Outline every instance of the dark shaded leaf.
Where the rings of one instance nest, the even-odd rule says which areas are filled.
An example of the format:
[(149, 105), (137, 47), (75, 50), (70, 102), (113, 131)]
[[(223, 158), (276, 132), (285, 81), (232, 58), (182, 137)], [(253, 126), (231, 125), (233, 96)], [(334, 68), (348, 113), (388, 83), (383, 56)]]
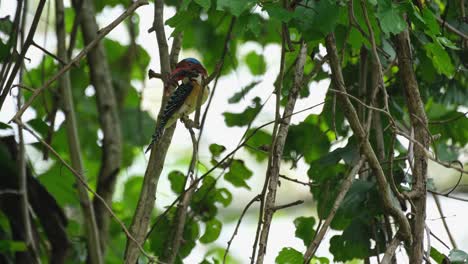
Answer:
[(185, 180), (185, 176), (182, 172), (178, 171), (171, 171), (168, 176), (169, 180), (171, 184), (171, 188), (176, 194), (180, 194), (183, 192), (184, 188)]
[(296, 228), (295, 235), (297, 237), (301, 239), (306, 247), (309, 246), (310, 243), (315, 234), (315, 230), (313, 229), (315, 224), (315, 218), (313, 217), (299, 217), (294, 220), (294, 224)]
[(250, 188), (247, 184), (246, 180), (248, 180), (253, 174), (253, 172), (247, 168), (242, 160), (236, 159), (232, 161), (229, 171), (224, 176), (225, 180), (226, 180), (232, 184), (237, 187), (244, 187), (250, 190)]

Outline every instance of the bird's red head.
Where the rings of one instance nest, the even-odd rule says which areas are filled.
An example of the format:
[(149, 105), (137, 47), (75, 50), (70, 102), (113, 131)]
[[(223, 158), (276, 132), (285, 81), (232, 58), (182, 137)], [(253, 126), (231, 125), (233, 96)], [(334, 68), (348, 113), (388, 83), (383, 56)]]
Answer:
[(185, 78), (186, 77), (191, 77), (191, 75), (196, 75), (201, 74), (204, 78), (207, 77), (207, 72), (205, 68), (203, 66), (197, 59), (191, 58), (187, 58), (177, 63), (177, 64), (174, 70), (171, 74), (170, 79), (173, 82), (177, 82)]

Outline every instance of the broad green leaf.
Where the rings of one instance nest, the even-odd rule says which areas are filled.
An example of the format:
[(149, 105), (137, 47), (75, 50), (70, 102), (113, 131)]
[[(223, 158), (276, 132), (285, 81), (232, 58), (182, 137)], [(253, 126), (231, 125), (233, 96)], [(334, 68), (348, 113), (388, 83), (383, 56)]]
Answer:
[(250, 51), (245, 57), (245, 61), (250, 71), (253, 75), (261, 75), (265, 73), (266, 71), (266, 64), (264, 56), (262, 54), (258, 54), (254, 51)]
[(337, 235), (333, 236), (330, 240), (330, 246), (329, 251), (333, 254), (335, 262), (342, 262), (358, 258), (362, 259), (370, 256), (371, 252), (371, 247), (370, 236), (371, 232), (369, 227), (365, 225), (361, 222), (356, 219), (343, 233), (342, 235)]
[(9, 57), (10, 55), (10, 49), (11, 45), (9, 43), (5, 44), (4, 45), (3, 40), (0, 39), (0, 62), (3, 63), (5, 59)]
[(10, 16), (6, 16), (2, 18), (0, 18), (0, 32), (2, 32), (7, 35), (10, 35), (12, 30), (13, 24), (14, 23), (10, 20)]
[(139, 110), (136, 106), (131, 108), (124, 108), (120, 113), (121, 125), (122, 131), (122, 135), (125, 142), (130, 144), (136, 146), (142, 147), (148, 144), (154, 131), (155, 123), (154, 119), (149, 116), (148, 112)]
[(298, 251), (292, 248), (288, 247), (289, 248), (283, 248), (275, 259), (275, 263), (278, 264), (292, 264), (303, 263), (303, 254)]
[(272, 136), (270, 133), (263, 130), (259, 130), (252, 128), (247, 133), (247, 137), (253, 133), (255, 133), (254, 135), (249, 138), (246, 142), (246, 146), (248, 146), (246, 149), (248, 152), (255, 156), (257, 161), (262, 161), (267, 159), (268, 157), (268, 151), (272, 140)]
[(232, 201), (232, 195), (230, 191), (228, 189), (224, 188), (219, 188), (215, 196), (215, 200), (220, 203), (225, 207), (227, 207)]
[(251, 7), (255, 4), (255, 1), (251, 0), (238, 0), (234, 1), (230, 0), (217, 0), (217, 10), (223, 10), (228, 12), (237, 17), (243, 13), (243, 12)]
[(248, 180), (253, 174), (253, 172), (247, 168), (242, 160), (236, 159), (234, 160), (233, 160), (229, 170), (224, 176), (225, 180), (226, 180), (232, 184), (237, 187), (244, 187), (250, 190), (251, 189), (247, 184), (246, 180)]
[(249, 92), (256, 86), (260, 83), (262, 82), (260, 81), (252, 81), (251, 83), (244, 87), (242, 87), (240, 91), (235, 93), (235, 94), (228, 99), (228, 103), (232, 103), (231, 104), (240, 102), (245, 96), (248, 92)]
[(37, 177), (41, 184), (45, 186), (47, 190), (55, 199), (60, 206), (70, 205), (74, 205), (78, 206), (78, 197), (76, 192), (76, 188), (74, 187), (76, 182), (71, 172), (60, 164), (55, 163), (47, 172)]
[(440, 28), (435, 16), (429, 8), (424, 8), (422, 11), (423, 18), (428, 29), (430, 33), (430, 35), (435, 37), (436, 36), (440, 33)]
[(296, 228), (295, 235), (297, 237), (301, 239), (306, 247), (309, 245), (313, 238), (315, 233), (314, 227), (315, 223), (315, 218), (313, 217), (299, 217), (294, 220), (294, 224)]
[(393, 34), (397, 34), (401, 32), (406, 29), (407, 25), (403, 18), (402, 13), (398, 5), (391, 2), (391, 0), (378, 0), (379, 6), (378, 4), (378, 9), (377, 16), (380, 22), (381, 27), (383, 32), (386, 34), (392, 33)]
[(288, 22), (294, 17), (294, 13), (285, 9), (278, 3), (273, 3), (269, 4), (265, 4), (263, 5), (263, 9), (267, 11), (268, 14), (271, 18), (279, 20), (283, 22)]
[(214, 242), (219, 236), (221, 232), (222, 226), (222, 222), (215, 218), (214, 218), (204, 224), (206, 225), (205, 233), (200, 238), (200, 242), (205, 244)]
[(191, 25), (193, 21), (194, 20), (198, 18), (198, 13), (193, 10), (187, 11), (189, 10), (185, 11), (181, 11), (177, 12), (174, 16), (167, 20), (166, 20), (165, 24), (170, 26), (171, 27), (175, 29), (171, 35), (172, 36), (174, 36), (179, 32), (183, 31)]
[(168, 238), (171, 232), (171, 224), (172, 216), (175, 210), (170, 210), (168, 214), (158, 216), (157, 220), (157, 224), (154, 229), (149, 238), (150, 242), (150, 248), (152, 252), (158, 256), (162, 256), (166, 249), (165, 245)]
[(186, 222), (183, 234), (183, 243), (181, 243), (181, 247), (178, 254), (182, 259), (188, 256), (189, 255), (196, 244), (196, 240), (198, 239), (199, 235), (199, 225), (197, 221), (192, 218)]
[(458, 264), (467, 263), (468, 261), (468, 254), (465, 252), (461, 250), (457, 249), (452, 249), (450, 252), (448, 257), (451, 263)]
[(431, 248), (430, 253), (430, 257), (434, 260), (435, 260), (437, 264), (442, 264), (445, 262), (443, 261), (448, 261), (448, 260), (447, 256), (446, 256), (437, 250), (436, 248), (432, 247)]
[(228, 127), (239, 126), (245, 126), (252, 122), (253, 120), (259, 112), (261, 107), (261, 98), (257, 97), (253, 99), (253, 105), (248, 107), (241, 113), (233, 113), (227, 112), (223, 113), (223, 114), (225, 118), (225, 122)]
[(434, 66), (438, 72), (443, 74), (450, 78), (454, 74), (455, 70), (455, 69), (454, 65), (453, 65), (449, 55), (439, 43), (429, 43), (424, 46), (427, 56), (431, 59)]
[(204, 10), (209, 10), (209, 9), (211, 6), (211, 0), (194, 0), (194, 2), (201, 6)]
[(13, 128), (9, 125), (3, 122), (0, 122), (0, 129), (11, 129)]
[(221, 145), (213, 143), (214, 144), (210, 144), (209, 149), (211, 153), (214, 158), (219, 157), (226, 149), (227, 148), (222, 145)]
[[(130, 178), (125, 182), (123, 196), (123, 203), (125, 207), (126, 208), (133, 211), (136, 207), (138, 202), (138, 198), (141, 191), (142, 186), (143, 182), (143, 177), (139, 176), (135, 176)], [(128, 215), (131, 216), (132, 214)]]
[(330, 32), (333, 32), (339, 20), (340, 14), (344, 15), (345, 9), (337, 4), (336, 2), (325, 0), (323, 1), (307, 1), (307, 7), (303, 6), (296, 7), (292, 21), (292, 25), (295, 26), (306, 40), (317, 40), (323, 37)]
[(182, 172), (178, 171), (171, 171), (168, 176), (169, 180), (171, 184), (171, 188), (176, 194), (180, 194), (183, 192), (184, 188), (185, 180), (186, 180), (185, 176)]
[(0, 240), (0, 252), (5, 252), (5, 253), (9, 252), (11, 253), (18, 252), (22, 252), (27, 250), (26, 244), (22, 241), (8, 240)]

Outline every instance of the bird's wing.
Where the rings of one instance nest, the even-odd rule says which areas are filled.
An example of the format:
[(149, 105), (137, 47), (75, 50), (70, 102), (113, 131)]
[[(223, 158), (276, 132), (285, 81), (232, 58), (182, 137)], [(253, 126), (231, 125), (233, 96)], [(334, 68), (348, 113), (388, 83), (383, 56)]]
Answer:
[(184, 103), (192, 91), (193, 87), (194, 86), (190, 83), (185, 83), (187, 84), (181, 84), (173, 93), (170, 97), (164, 109), (163, 115), (164, 119), (162, 120), (165, 124), (184, 104)]

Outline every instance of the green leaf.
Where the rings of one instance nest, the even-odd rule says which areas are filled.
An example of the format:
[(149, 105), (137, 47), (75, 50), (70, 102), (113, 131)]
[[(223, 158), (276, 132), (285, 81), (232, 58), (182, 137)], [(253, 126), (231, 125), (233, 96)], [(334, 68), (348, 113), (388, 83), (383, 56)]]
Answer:
[(317, 116), (311, 115), (304, 121), (297, 125), (290, 126), (286, 141), (284, 150), (284, 154), (289, 156), (293, 161), (300, 155), (304, 156), (305, 161), (309, 163), (320, 158), (324, 154), (328, 153), (330, 147), (330, 143), (327, 137), (321, 130), (319, 126), (315, 124)]
[(226, 180), (232, 184), (237, 187), (244, 187), (250, 190), (251, 188), (247, 185), (246, 180), (248, 180), (253, 174), (253, 172), (246, 167), (243, 161), (243, 160), (242, 160), (237, 159), (233, 160), (230, 167), (229, 172), (224, 175), (225, 180)]
[(302, 35), (307, 40), (318, 40), (330, 32), (333, 32), (339, 20), (341, 14), (345, 13), (345, 8), (339, 6), (336, 2), (325, 0), (323, 1), (307, 1), (308, 7), (300, 6), (296, 7), (292, 21), (292, 25), (297, 28)]
[(277, 3), (276, 4), (270, 3), (272, 4), (264, 4), (263, 6), (263, 10), (266, 10), (269, 16), (274, 19), (277, 19), (283, 22), (288, 22), (294, 17), (294, 13), (287, 10)]
[[(436, 248), (432, 247), (431, 248), (430, 253), (430, 257), (436, 261), (436, 263), (441, 264), (445, 263), (443, 262), (448, 260), (447, 256), (446, 256), (437, 250)], [(447, 261), (446, 263), (448, 263)]]
[(0, 32), (2, 32), (7, 35), (10, 35), (12, 30), (13, 24), (14, 23), (10, 20), (10, 16), (9, 15), (2, 18), (0, 18)]
[(184, 229), (183, 238), (183, 242), (180, 249), (179, 254), (180, 257), (183, 258), (187, 257), (195, 246), (196, 244), (196, 240), (198, 239), (199, 235), (199, 225), (197, 221), (192, 218), (187, 221), (187, 222)]
[(125, 182), (123, 196), (123, 202), (125, 207), (133, 212), (138, 202), (138, 198), (140, 194), (143, 182), (143, 177), (141, 176), (135, 176), (130, 178)]
[(140, 110), (136, 107), (125, 107), (120, 113), (122, 133), (123, 138), (125, 142), (135, 146), (143, 147), (148, 143), (151, 137), (154, 130), (155, 125), (155, 121), (149, 116), (148, 112)]
[(169, 180), (171, 184), (171, 188), (176, 194), (180, 194), (183, 192), (184, 188), (185, 180), (185, 174), (179, 171), (171, 171), (168, 176)]
[(194, 0), (194, 2), (201, 6), (205, 11), (209, 10), (211, 6), (211, 0)]
[(181, 32), (192, 24), (193, 20), (197, 19), (198, 13), (199, 12), (195, 12), (192, 10), (188, 11), (178, 11), (174, 16), (167, 20), (166, 20), (165, 24), (170, 26), (171, 27), (175, 29), (171, 35), (171, 36), (175, 36), (177, 33)]
[(11, 129), (13, 128), (9, 125), (3, 122), (0, 122), (0, 129)]
[(213, 157), (219, 157), (221, 153), (223, 153), (226, 149), (227, 148), (222, 145), (221, 145), (213, 143), (209, 146), (209, 150), (211, 153)]
[(158, 256), (162, 256), (166, 249), (165, 245), (166, 241), (169, 237), (171, 230), (171, 220), (174, 210), (170, 210), (168, 214), (164, 215), (165, 216), (161, 215), (158, 217), (158, 222), (150, 236), (150, 247), (151, 251), (155, 253)]
[(254, 51), (250, 51), (245, 57), (245, 61), (250, 71), (253, 75), (261, 75), (265, 73), (266, 71), (266, 64), (264, 56), (262, 54), (258, 54)]
[(240, 100), (244, 98), (246, 94), (252, 90), (255, 86), (262, 82), (263, 81), (254, 81), (252, 82), (246, 86), (241, 88), (241, 91), (237, 92), (232, 96), (228, 99), (228, 103), (230, 103), (231, 104), (240, 102)]
[(234, 1), (230, 0), (217, 0), (217, 10), (223, 10), (228, 12), (237, 17), (241, 15), (245, 10), (251, 7), (255, 4), (255, 1), (251, 0), (238, 0)]
[(303, 263), (303, 254), (298, 251), (294, 249), (289, 247), (285, 247), (280, 251), (278, 255), (275, 259), (275, 263), (278, 264), (292, 264)]
[(255, 156), (257, 161), (262, 161), (268, 158), (268, 150), (272, 140), (272, 136), (270, 133), (263, 130), (260, 130), (253, 128), (247, 132), (247, 137), (253, 133), (255, 133), (254, 135), (249, 138), (246, 142), (246, 146), (249, 146), (246, 149), (248, 152)]
[(0, 62), (4, 63), (3, 62), (4, 60), (10, 56), (10, 49), (11, 45), (9, 43), (5, 44), (4, 44), (2, 40), (0, 38)]
[(294, 224), (296, 228), (295, 235), (297, 237), (301, 239), (306, 247), (309, 245), (312, 240), (313, 236), (314, 238), (315, 231), (313, 228), (315, 224), (315, 218), (313, 217), (299, 217), (294, 220)]
[(426, 25), (429, 30), (430, 34), (428, 35), (434, 36), (438, 35), (440, 32), (440, 28), (435, 16), (429, 8), (424, 8), (422, 11), (423, 18)]
[(60, 164), (55, 163), (47, 172), (37, 177), (41, 184), (45, 186), (47, 190), (55, 199), (61, 207), (68, 205), (78, 205), (78, 197), (76, 192), (74, 175), (65, 168)]
[(205, 232), (200, 239), (200, 242), (205, 244), (214, 242), (219, 236), (222, 228), (222, 222), (215, 218), (212, 219), (206, 223), (206, 227)]
[(333, 254), (335, 262), (342, 262), (358, 258), (362, 259), (370, 256), (371, 252), (371, 244), (369, 235), (371, 235), (370, 228), (358, 220), (354, 220), (352, 224), (344, 231), (342, 235), (337, 235), (333, 236), (330, 240), (330, 246), (329, 251)]
[(8, 240), (0, 240), (0, 252), (11, 253), (18, 252), (22, 252), (27, 250), (26, 244), (22, 241)]
[(216, 201), (221, 203), (224, 207), (227, 207), (232, 201), (232, 195), (230, 191), (228, 189), (224, 188), (219, 188), (216, 193), (215, 198)]
[(468, 261), (468, 254), (465, 252), (461, 250), (456, 249), (452, 249), (450, 252), (448, 257), (450, 261), (450, 263), (458, 264), (458, 263), (462, 264), (463, 263), (467, 263)]
[(451, 61), (450, 57), (448, 54), (441, 45), (442, 44), (436, 43), (429, 43), (424, 46), (427, 56), (431, 59), (434, 66), (438, 72), (443, 74), (450, 78), (454, 74), (455, 70), (455, 68)]
[(228, 127), (239, 126), (245, 126), (252, 122), (252, 120), (256, 117), (260, 110), (261, 106), (261, 100), (258, 96), (253, 99), (253, 106), (248, 107), (241, 113), (233, 113), (227, 112), (223, 113), (223, 114), (225, 118), (225, 122)]
[(397, 34), (401, 32), (406, 29), (407, 24), (403, 18), (402, 13), (398, 5), (391, 2), (391, 0), (378, 0), (379, 6), (378, 4), (378, 9), (377, 16), (380, 22), (381, 27), (383, 32), (386, 34), (392, 33), (393, 34)]

